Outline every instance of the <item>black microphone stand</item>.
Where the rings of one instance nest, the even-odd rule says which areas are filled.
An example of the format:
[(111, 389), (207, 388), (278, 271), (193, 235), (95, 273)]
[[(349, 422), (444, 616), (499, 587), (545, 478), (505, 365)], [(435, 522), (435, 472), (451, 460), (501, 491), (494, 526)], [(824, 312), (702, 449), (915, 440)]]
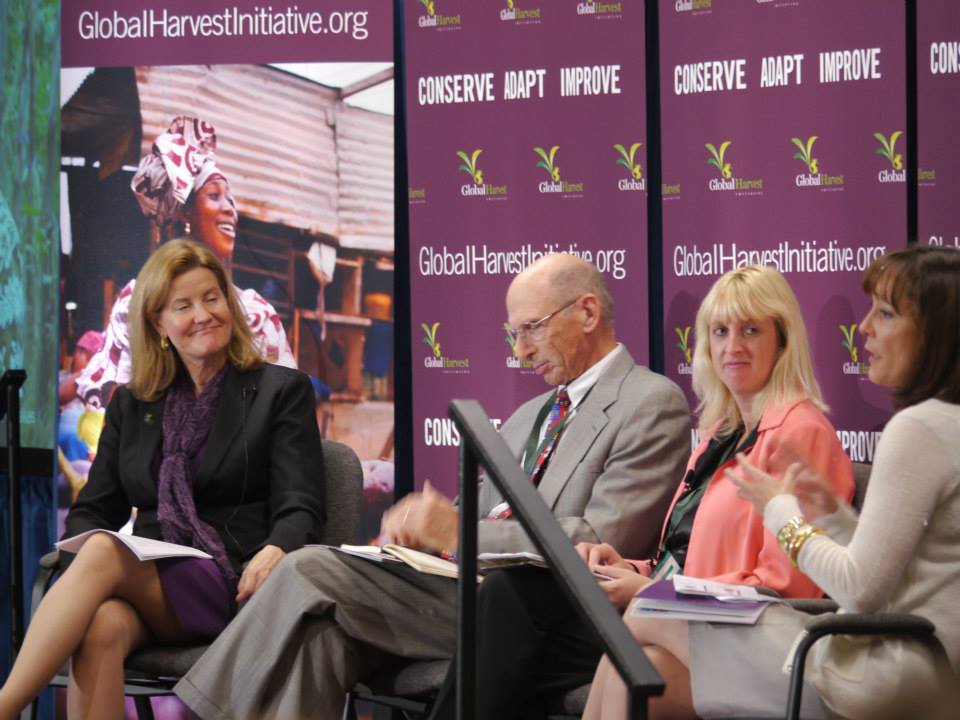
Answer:
[(11, 666), (19, 651), (24, 631), (23, 571), (22, 554), (22, 517), (20, 477), (20, 413), (19, 392), (26, 378), (26, 372), (22, 370), (6, 370), (0, 380), (0, 420), (6, 413), (7, 467), (9, 494), (9, 549), (10, 563), (11, 643), (10, 648)]

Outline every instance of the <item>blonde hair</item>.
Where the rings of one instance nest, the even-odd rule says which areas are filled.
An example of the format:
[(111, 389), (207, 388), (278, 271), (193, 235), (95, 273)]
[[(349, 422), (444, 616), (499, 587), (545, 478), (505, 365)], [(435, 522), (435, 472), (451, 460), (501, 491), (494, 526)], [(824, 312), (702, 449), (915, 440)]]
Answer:
[(814, 374), (806, 329), (796, 297), (782, 274), (771, 267), (752, 265), (727, 272), (717, 280), (701, 304), (696, 317), (696, 343), (693, 358), (693, 388), (700, 402), (698, 407), (700, 432), (705, 432), (721, 421), (717, 435), (724, 435), (734, 431), (743, 419), (732, 394), (715, 372), (710, 349), (710, 325), (716, 322), (773, 319), (777, 330), (780, 350), (769, 379), (754, 401), (753, 414), (759, 418), (765, 409), (807, 399), (822, 411), (827, 410)]
[(184, 238), (167, 241), (146, 261), (137, 277), (130, 307), (129, 326), (132, 361), (132, 376), (127, 387), (138, 398), (145, 401), (158, 400), (175, 379), (181, 362), (174, 348), (164, 349), (154, 322), (167, 300), (173, 281), (182, 274), (199, 267), (212, 271), (226, 299), (232, 321), (231, 335), (227, 348), (227, 360), (236, 368), (245, 371), (259, 366), (264, 360), (256, 347), (242, 307), (220, 261), (206, 246)]

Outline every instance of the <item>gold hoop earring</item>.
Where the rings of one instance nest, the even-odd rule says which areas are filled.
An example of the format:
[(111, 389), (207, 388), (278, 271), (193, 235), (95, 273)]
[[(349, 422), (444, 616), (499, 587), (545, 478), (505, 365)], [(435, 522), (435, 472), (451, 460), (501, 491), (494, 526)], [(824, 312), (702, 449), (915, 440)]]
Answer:
[(165, 351), (169, 349), (170, 344), (166, 336), (161, 336), (160, 345), (161, 349)]

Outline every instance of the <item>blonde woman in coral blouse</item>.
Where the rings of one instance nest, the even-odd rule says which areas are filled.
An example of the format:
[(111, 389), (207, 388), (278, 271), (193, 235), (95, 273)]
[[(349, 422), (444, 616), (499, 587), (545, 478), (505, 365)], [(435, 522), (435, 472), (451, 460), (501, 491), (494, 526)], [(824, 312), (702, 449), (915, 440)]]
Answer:
[[(797, 300), (783, 276), (772, 267), (750, 266), (728, 272), (716, 282), (698, 309), (692, 383), (699, 400), (699, 427), (703, 440), (691, 456), (683, 482), (678, 489), (663, 528), (658, 556), (650, 561), (625, 560), (609, 545), (580, 544), (577, 550), (593, 570), (613, 578), (600, 583), (615, 606), (625, 608), (636, 593), (656, 579), (665, 579), (678, 571), (691, 576), (766, 587), (786, 597), (816, 597), (822, 593), (813, 581), (793, 566), (751, 502), (737, 497), (737, 488), (724, 472), (735, 466), (739, 454), (775, 477), (782, 477), (797, 456), (804, 456), (831, 483), (834, 494), (849, 499), (853, 493), (852, 467), (824, 413), (825, 407), (813, 372), (807, 336)], [(696, 717), (691, 696), (686, 623), (670, 621), (644, 622), (627, 616), (625, 620), (667, 682), (667, 694), (650, 702), (654, 718), (658, 707), (690, 711), (675, 717)], [(591, 719), (624, 717), (626, 701), (622, 683), (606, 657), (599, 666), (584, 717)]]

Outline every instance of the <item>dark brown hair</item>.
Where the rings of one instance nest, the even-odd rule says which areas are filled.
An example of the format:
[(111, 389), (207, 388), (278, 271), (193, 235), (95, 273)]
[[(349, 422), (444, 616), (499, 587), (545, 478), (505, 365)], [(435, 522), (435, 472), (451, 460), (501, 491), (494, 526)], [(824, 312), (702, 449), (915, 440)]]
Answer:
[(953, 248), (915, 244), (907, 248), (889, 253), (875, 260), (867, 270), (863, 284), (864, 290), (890, 303), (898, 312), (913, 318), (919, 330), (920, 344), (917, 355), (918, 360), (907, 382), (893, 392), (894, 403), (900, 409), (930, 398), (935, 398), (960, 405), (960, 251)]

